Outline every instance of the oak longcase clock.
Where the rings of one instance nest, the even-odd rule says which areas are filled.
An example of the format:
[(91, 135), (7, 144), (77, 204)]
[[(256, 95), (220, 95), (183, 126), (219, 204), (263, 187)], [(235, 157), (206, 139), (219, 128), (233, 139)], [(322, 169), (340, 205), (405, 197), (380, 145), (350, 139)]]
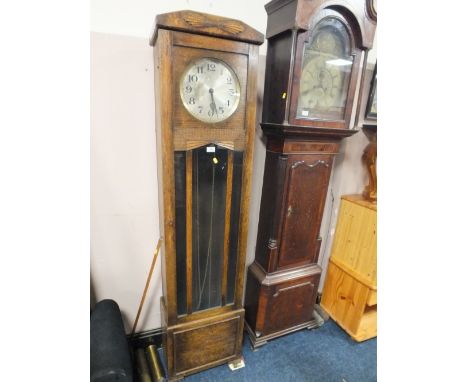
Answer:
[(341, 140), (358, 131), (349, 129), (364, 52), (372, 46), (376, 22), (369, 13), (365, 0), (272, 0), (265, 7), (268, 14), (267, 35), (268, 43), (262, 121), (261, 125), (267, 141), (263, 186), (256, 247), (255, 260), (249, 267), (245, 301), (247, 331), (254, 348), (264, 344), (271, 339), (304, 328), (317, 327), (319, 320), (314, 311), (321, 271), (318, 261), (321, 245), (320, 230), (331, 170)]
[(253, 143), (256, 113), (256, 84), (258, 47), (263, 41), (263, 35), (240, 21), (189, 11), (157, 15), (155, 32), (151, 42), (154, 47), (159, 199), (160, 226), (163, 231), (163, 296), (161, 300), (162, 323), (165, 329), (164, 346), (169, 375), (172, 380), (219, 364), (238, 360), (241, 356), (244, 310), (242, 305)]

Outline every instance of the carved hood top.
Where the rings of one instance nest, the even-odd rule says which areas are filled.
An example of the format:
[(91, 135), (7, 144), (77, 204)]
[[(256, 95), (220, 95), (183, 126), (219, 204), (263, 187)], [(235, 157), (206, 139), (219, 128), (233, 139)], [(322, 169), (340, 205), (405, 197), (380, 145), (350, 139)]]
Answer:
[(150, 45), (154, 46), (156, 42), (158, 29), (166, 29), (201, 34), (228, 39), (247, 42), (257, 45), (261, 45), (264, 41), (264, 35), (241, 21), (203, 13), (186, 10), (162, 14), (156, 16), (154, 31), (150, 40)]

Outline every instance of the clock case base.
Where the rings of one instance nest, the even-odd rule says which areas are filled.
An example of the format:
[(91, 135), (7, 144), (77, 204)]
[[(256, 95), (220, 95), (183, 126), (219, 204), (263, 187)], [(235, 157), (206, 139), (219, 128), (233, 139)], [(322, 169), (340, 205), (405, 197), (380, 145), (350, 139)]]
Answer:
[(319, 320), (314, 318), (314, 319), (308, 322), (303, 323), (294, 327), (293, 327), (267, 335), (262, 335), (258, 337), (256, 335), (250, 327), (246, 321), (245, 323), (245, 331), (246, 331), (253, 350), (255, 350), (267, 344), (267, 342), (276, 338), (304, 329), (313, 329), (318, 327), (322, 324)]
[(214, 316), (203, 315), (201, 318), (178, 324), (167, 326), (166, 321), (167, 314), (162, 297), (161, 302), (161, 315), (165, 329), (163, 336), (163, 347), (170, 381), (181, 380), (186, 376), (223, 364), (236, 361), (241, 359), (244, 317), (244, 309), (233, 310)]
[(247, 279), (250, 290), (255, 289), (258, 293), (247, 294), (245, 303), (247, 312), (245, 327), (251, 344), (254, 349), (266, 344), (270, 340), (305, 328), (310, 329), (320, 326), (322, 322), (314, 311), (315, 302), (322, 269), (316, 264), (306, 267), (276, 272), (268, 273), (255, 261), (249, 268)]

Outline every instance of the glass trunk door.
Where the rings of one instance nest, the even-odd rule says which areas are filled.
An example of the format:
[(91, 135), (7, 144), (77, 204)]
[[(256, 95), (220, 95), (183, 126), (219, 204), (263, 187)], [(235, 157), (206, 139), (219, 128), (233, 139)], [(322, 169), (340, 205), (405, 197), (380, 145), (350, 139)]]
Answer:
[(233, 303), (235, 291), (242, 178), (243, 151), (235, 151), (231, 148), (215, 144), (209, 144), (188, 150), (175, 152), (176, 226), (177, 311), (180, 316)]

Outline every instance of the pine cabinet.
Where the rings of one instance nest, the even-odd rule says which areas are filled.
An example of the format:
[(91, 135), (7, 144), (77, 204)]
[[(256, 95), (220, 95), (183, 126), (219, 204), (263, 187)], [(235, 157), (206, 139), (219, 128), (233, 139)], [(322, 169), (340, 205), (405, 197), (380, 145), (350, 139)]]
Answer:
[(377, 206), (358, 195), (342, 196), (338, 222), (321, 301), (322, 308), (356, 341), (364, 341), (377, 335)]

